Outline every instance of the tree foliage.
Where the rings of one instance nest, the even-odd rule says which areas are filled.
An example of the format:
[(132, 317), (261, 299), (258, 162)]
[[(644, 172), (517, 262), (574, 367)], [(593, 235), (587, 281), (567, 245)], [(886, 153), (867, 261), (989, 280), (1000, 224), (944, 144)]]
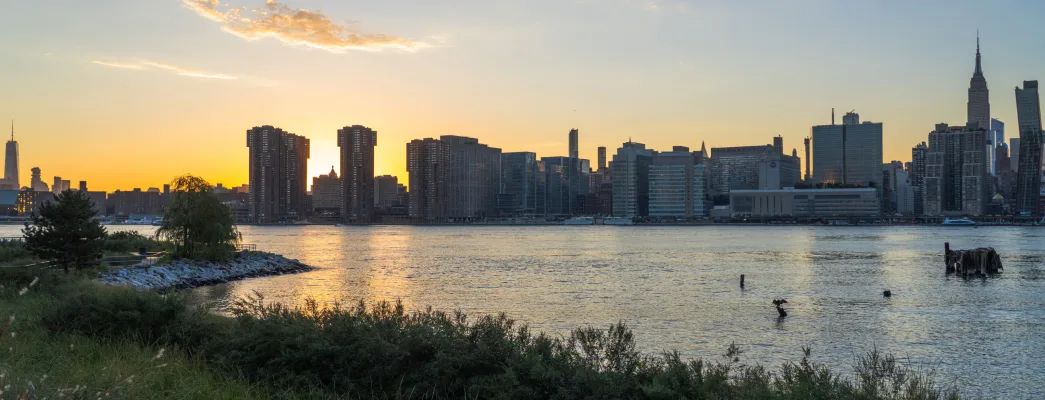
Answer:
[(85, 193), (77, 191), (65, 191), (56, 196), (54, 201), (43, 202), (39, 214), (33, 214), (23, 230), (27, 249), (41, 259), (58, 262), (67, 273), (71, 267), (80, 268), (91, 265), (99, 261), (102, 255), (106, 231), (95, 218), (96, 212), (90, 199)]
[(212, 193), (210, 184), (201, 178), (190, 175), (175, 178), (171, 186), (171, 198), (165, 209), (163, 222), (156, 234), (158, 238), (171, 242), (175, 245), (174, 256), (218, 260), (227, 258), (241, 237), (236, 228), (231, 210)]

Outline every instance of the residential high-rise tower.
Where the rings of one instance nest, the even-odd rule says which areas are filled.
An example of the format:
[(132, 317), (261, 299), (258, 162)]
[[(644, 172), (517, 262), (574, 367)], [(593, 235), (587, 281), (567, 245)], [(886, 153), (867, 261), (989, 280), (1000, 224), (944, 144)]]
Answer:
[(599, 146), (598, 149), (597, 168), (598, 168), (596, 172), (602, 172), (606, 169), (607, 165), (606, 164), (607, 160), (606, 147), (604, 146)]
[(988, 171), (986, 154), (983, 150), (983, 143), (987, 143), (987, 130), (975, 124), (969, 127), (950, 127), (946, 124), (938, 124), (935, 130), (929, 134), (928, 156), (924, 181), (924, 210), (926, 215), (960, 215), (973, 216), (985, 214), (992, 186)]
[(408, 212), (412, 221), (419, 223), (441, 223), (446, 222), (448, 204), (450, 200), (449, 181), (451, 158), (449, 145), (441, 140), (430, 138), (413, 140), (407, 144), (407, 171), (409, 175), (409, 205)]
[(306, 206), (307, 178), (307, 161), (310, 155), (310, 142), (307, 138), (286, 132), (281, 129), (266, 125), (247, 130), (247, 145), (249, 152), (250, 220), (257, 223), (274, 223), (289, 219), (302, 218), (307, 212)]
[(448, 135), (440, 136), (440, 141), (448, 145), (450, 153), (450, 166), (449, 184), (450, 198), (447, 211), (450, 218), (465, 219), (479, 219), (496, 214), (496, 203), (500, 188), (501, 149), (493, 148), (479, 142), (476, 138)]
[(368, 224), (374, 221), (374, 148), (377, 143), (377, 132), (359, 124), (338, 129), (338, 145), (340, 149), (340, 155), (342, 187), (343, 196), (341, 217), (345, 221), (352, 224)]
[(569, 133), (569, 157), (575, 159), (579, 158), (579, 129), (571, 129)]

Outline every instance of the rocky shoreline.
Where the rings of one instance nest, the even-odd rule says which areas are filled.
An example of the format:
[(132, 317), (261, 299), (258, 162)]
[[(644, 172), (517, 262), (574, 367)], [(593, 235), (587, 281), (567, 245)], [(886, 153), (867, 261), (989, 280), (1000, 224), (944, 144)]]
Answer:
[(238, 254), (234, 259), (224, 262), (218, 262), (194, 260), (174, 260), (166, 264), (154, 266), (136, 266), (103, 272), (96, 280), (105, 284), (131, 286), (141, 289), (163, 290), (174, 289), (185, 289), (217, 284), (248, 278), (298, 273), (314, 270), (311, 266), (276, 254), (260, 252), (251, 252)]

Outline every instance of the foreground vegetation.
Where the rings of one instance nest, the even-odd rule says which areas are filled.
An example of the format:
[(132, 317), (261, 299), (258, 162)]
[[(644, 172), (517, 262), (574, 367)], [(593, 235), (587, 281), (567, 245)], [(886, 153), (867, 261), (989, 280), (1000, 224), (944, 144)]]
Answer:
[[(122, 232), (107, 233), (101, 243), (101, 248), (105, 256), (120, 256), (135, 253), (144, 247), (148, 252), (167, 251), (172, 248), (170, 243), (146, 236), (134, 231), (120, 231)], [(0, 266), (23, 266), (42, 262), (43, 260), (28, 249), (24, 241), (9, 239), (0, 239)]]
[(243, 299), (231, 306), (234, 318), (223, 317), (188, 305), (182, 297), (99, 285), (73, 276), (57, 274), (33, 282), (28, 276), (5, 279), (0, 294), (0, 314), (16, 316), (4, 331), (0, 356), (0, 374), (11, 387), (2, 397), (21, 391), (52, 397), (62, 390), (76, 391), (86, 398), (368, 398), (391, 399), (436, 398), (508, 399), (573, 398), (610, 399), (939, 399), (959, 397), (951, 391), (939, 389), (930, 375), (913, 372), (889, 356), (873, 352), (858, 361), (855, 373), (845, 377), (811, 361), (808, 349), (804, 358), (774, 370), (740, 364), (738, 349), (732, 347), (721, 361), (683, 360), (676, 352), (655, 356), (638, 353), (632, 333), (622, 322), (603, 330), (584, 327), (560, 339), (534, 333), (503, 315), (471, 319), (462, 314), (428, 310), (408, 314), (400, 304), (387, 304), (322, 307), (312, 301), (299, 308), (267, 303), (259, 296)]

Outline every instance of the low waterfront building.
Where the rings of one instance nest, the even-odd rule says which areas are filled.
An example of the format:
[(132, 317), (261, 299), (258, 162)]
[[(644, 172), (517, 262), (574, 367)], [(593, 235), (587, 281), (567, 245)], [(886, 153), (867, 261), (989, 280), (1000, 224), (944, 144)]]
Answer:
[(768, 190), (730, 190), (730, 213), (733, 218), (803, 217), (808, 218), (839, 217), (872, 217), (880, 215), (880, 202), (877, 188), (840, 188), (836, 189), (790, 189)]

